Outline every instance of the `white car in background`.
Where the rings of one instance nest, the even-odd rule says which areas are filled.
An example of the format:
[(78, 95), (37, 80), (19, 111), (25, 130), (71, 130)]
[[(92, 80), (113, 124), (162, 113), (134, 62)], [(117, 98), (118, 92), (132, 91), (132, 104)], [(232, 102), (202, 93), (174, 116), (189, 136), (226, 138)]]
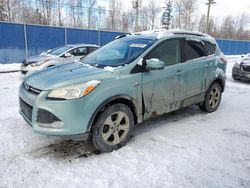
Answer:
[(42, 69), (50, 67), (64, 63), (68, 63), (72, 62), (77, 61), (99, 48), (100, 47), (96, 45), (86, 44), (76, 44), (72, 45), (67, 45), (63, 46), (44, 52), (39, 55), (30, 57), (26, 59), (22, 62), (21, 69), (21, 73), (24, 75), (32, 73), (36, 71), (42, 70)]

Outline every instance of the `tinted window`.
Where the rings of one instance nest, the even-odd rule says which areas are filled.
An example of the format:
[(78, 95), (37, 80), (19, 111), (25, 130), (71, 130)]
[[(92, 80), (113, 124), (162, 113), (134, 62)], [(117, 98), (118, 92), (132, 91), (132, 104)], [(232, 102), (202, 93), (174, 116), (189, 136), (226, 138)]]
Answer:
[(89, 47), (89, 53), (91, 53), (97, 49), (96, 47)]
[(69, 53), (75, 56), (82, 56), (87, 54), (87, 48), (85, 47), (78, 47), (80, 48), (76, 48), (70, 51)]
[(185, 40), (184, 43), (184, 49), (183, 53), (184, 55), (185, 61), (198, 58), (205, 56), (206, 56), (204, 49), (204, 47), (202, 43), (200, 42), (189, 40)]
[(178, 40), (168, 40), (161, 43), (157, 46), (150, 52), (146, 56), (145, 58), (148, 59), (156, 58), (164, 62), (166, 66), (172, 65), (180, 62), (181, 61), (180, 50), (180, 41)]
[(210, 55), (215, 54), (216, 49), (216, 45), (206, 41), (203, 41), (205, 45), (205, 50), (207, 55)]

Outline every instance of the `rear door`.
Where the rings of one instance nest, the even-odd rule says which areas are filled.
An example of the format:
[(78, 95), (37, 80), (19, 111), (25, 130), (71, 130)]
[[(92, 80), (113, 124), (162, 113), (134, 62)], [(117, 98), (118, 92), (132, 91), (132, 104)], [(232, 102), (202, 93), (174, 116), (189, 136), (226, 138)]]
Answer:
[(182, 80), (183, 90), (183, 96), (181, 96), (185, 99), (191, 98), (201, 94), (201, 93), (205, 91), (206, 87), (205, 76), (205, 72), (206, 64), (208, 63), (204, 47), (204, 43), (202, 41), (185, 38), (182, 42), (182, 53), (183, 61), (181, 69)]
[(208, 88), (212, 82), (214, 78), (217, 66), (216, 67), (217, 56), (215, 55), (216, 49), (216, 45), (211, 43), (212, 42), (204, 41), (205, 49), (207, 57), (207, 61), (205, 65), (205, 84), (206, 88)]
[(165, 62), (165, 68), (162, 70), (151, 70), (142, 74), (142, 86), (143, 98), (145, 110), (144, 115), (144, 119), (146, 119), (172, 111), (178, 108), (181, 100), (180, 95), (181, 97), (181, 88), (179, 76), (179, 71), (181, 64), (181, 60), (180, 39), (171, 39), (162, 42), (149, 52), (143, 59), (148, 60), (154, 58), (158, 59)]

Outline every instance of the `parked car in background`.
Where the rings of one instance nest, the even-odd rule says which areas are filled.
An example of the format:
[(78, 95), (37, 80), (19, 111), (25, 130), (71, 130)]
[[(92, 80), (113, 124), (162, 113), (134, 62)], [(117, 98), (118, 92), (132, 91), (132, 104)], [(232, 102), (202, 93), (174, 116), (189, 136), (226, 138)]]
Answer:
[(85, 44), (75, 44), (73, 45), (67, 45), (63, 46), (44, 52), (39, 55), (30, 57), (24, 60), (21, 65), (21, 73), (24, 75), (28, 73), (32, 73), (39, 70), (50, 67), (60, 64), (65, 63), (67, 63), (80, 60), (83, 57), (94, 51), (99, 47), (95, 45)]
[(164, 31), (159, 32), (139, 33), (129, 36), (125, 36), (113, 41), (84, 58), (81, 62), (70, 63), (43, 70), (31, 75), (24, 80), (19, 89), (20, 112), (36, 133), (48, 135), (67, 135), (88, 134), (96, 148), (104, 152), (109, 152), (123, 146), (130, 137), (135, 124), (184, 107), (196, 104), (203, 110), (207, 112), (214, 112), (219, 106), (225, 85), (226, 59), (213, 38), (205, 34), (180, 30)]
[(250, 80), (250, 54), (246, 54), (248, 55), (245, 55), (243, 59), (239, 62), (241, 63), (235, 63), (232, 70), (232, 75), (233, 79), (238, 80)]

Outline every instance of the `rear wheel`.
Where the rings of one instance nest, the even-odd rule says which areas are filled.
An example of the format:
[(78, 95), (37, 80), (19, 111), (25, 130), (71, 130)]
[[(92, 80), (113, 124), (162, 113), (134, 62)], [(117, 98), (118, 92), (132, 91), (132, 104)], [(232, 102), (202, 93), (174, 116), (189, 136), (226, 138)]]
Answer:
[(126, 105), (122, 104), (115, 104), (111, 106), (110, 106), (103, 111), (99, 116), (94, 126), (92, 134), (92, 140), (95, 147), (99, 150), (103, 152), (110, 152), (124, 146), (130, 137), (134, 126), (133, 115), (131, 111)]
[(221, 86), (216, 82), (212, 84), (208, 90), (206, 94), (205, 99), (203, 103), (203, 104), (200, 105), (201, 110), (208, 112), (212, 112), (216, 111), (219, 105), (221, 100), (222, 90)]

